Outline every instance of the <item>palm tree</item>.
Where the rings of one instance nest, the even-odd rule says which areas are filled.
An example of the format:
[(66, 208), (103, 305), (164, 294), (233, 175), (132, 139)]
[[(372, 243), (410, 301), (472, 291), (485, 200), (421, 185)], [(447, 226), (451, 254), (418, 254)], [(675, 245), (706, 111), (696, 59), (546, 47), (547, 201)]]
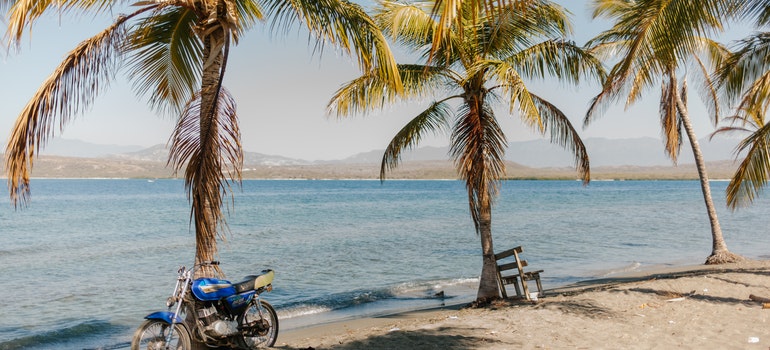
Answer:
[[(423, 63), (398, 65), (404, 88), (404, 99), (411, 98), (419, 99), (433, 96), (438, 98), (400, 130), (390, 142), (382, 159), (380, 177), (384, 181), (387, 172), (397, 166), (403, 151), (417, 146), (426, 133), (445, 132), (450, 133), (450, 155), (454, 160), (459, 176), (465, 181), (471, 216), (481, 240), (483, 261), (477, 300), (483, 302), (498, 297), (491, 224), (491, 208), (505, 170), (504, 155), (507, 145), (505, 134), (499, 125), (493, 107), (498, 103), (507, 107), (510, 113), (518, 113), (525, 124), (541, 133), (550, 132), (551, 141), (557, 143), (573, 152), (575, 164), (581, 178), (586, 184), (590, 179), (589, 160), (584, 144), (568, 119), (557, 107), (528, 89), (527, 80), (551, 76), (574, 83), (584, 76), (603, 77), (604, 72), (600, 62), (572, 43), (563, 39), (571, 31), (564, 9), (548, 1), (534, 1), (524, 12), (505, 7), (486, 13), (464, 8), (462, 23), (452, 23), (448, 30), (438, 32), (439, 22), (432, 14), (434, 4), (430, 2), (381, 1), (373, 16), (382, 29), (407, 48), (422, 53)], [(384, 107), (400, 97), (378, 74), (365, 74), (342, 86), (329, 102), (329, 112), (342, 116)], [(433, 41), (440, 43), (431, 58)]]
[[(5, 151), (5, 166), (11, 198), (14, 204), (26, 203), (30, 193), (30, 174), (36, 154), (54, 134), (56, 125), (62, 127), (89, 107), (120, 70), (127, 72), (137, 94), (148, 98), (150, 104), (159, 112), (179, 116), (171, 141), (169, 162), (177, 172), (183, 168), (196, 236), (195, 263), (214, 260), (217, 254), (217, 239), (226, 228), (222, 207), (231, 187), (240, 183), (242, 152), (235, 102), (223, 85), (230, 47), (237, 44), (241, 35), (267, 16), (273, 18), (275, 28), (287, 28), (300, 21), (322, 42), (328, 42), (357, 57), (361, 70), (368, 71), (375, 69), (387, 79), (390, 88), (400, 91), (400, 81), (386, 40), (373, 21), (358, 5), (342, 0), (160, 0), (138, 2), (131, 13), (118, 16), (112, 25), (82, 43), (68, 54), (53, 74), (48, 77), (17, 118)], [(122, 1), (88, 1), (66, 0), (53, 2), (40, 0), (22, 1), (0, 0), (0, 11), (6, 11), (8, 45), (18, 45), (22, 37), (45, 12), (109, 14), (113, 6), (124, 6)], [(211, 276), (222, 273), (215, 267), (200, 270), (200, 275)]]
[[(770, 174), (770, 124), (766, 124), (764, 117), (770, 105), (770, 63), (767, 52), (770, 47), (770, 32), (759, 31), (737, 42), (735, 51), (729, 54), (722, 64), (716, 75), (718, 83), (724, 96), (729, 103), (737, 102), (736, 113), (730, 120), (732, 125), (721, 128), (714, 133), (735, 132), (750, 133), (738, 146), (737, 153), (746, 152), (744, 157), (726, 190), (727, 205), (733, 209), (750, 204), (766, 185)], [(755, 24), (757, 28), (766, 28), (770, 21), (770, 5), (765, 1), (744, 1), (737, 14), (738, 18), (756, 18)]]
[(665, 0), (593, 0), (594, 17), (604, 17), (615, 20), (613, 27), (599, 34), (590, 44), (600, 51), (619, 54), (610, 58), (617, 62), (611, 70), (602, 90), (593, 100), (584, 120), (586, 126), (595, 119), (598, 108), (626, 95), (626, 108), (637, 101), (645, 89), (661, 81), (660, 117), (666, 153), (676, 163), (682, 141), (682, 128), (686, 132), (693, 152), (710, 223), (712, 236), (712, 252), (705, 264), (716, 264), (736, 261), (742, 258), (728, 251), (723, 237), (711, 195), (709, 182), (703, 158), (691, 121), (687, 105), (687, 86), (686, 77), (680, 84), (678, 77), (688, 60), (695, 63), (695, 71), (702, 73), (708, 103), (712, 110), (712, 119), (715, 125), (718, 119), (718, 103), (714, 86), (708, 78), (707, 62), (695, 53), (704, 52), (716, 64), (725, 52), (719, 45), (703, 36), (721, 29), (722, 16), (730, 11), (729, 1), (708, 0), (700, 1)]

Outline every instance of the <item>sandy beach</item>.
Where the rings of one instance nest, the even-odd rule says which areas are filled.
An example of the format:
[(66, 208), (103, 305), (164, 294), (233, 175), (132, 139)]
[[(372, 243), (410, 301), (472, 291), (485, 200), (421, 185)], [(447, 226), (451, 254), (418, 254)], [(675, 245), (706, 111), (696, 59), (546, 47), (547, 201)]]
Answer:
[(770, 309), (760, 301), (752, 300), (751, 296), (770, 298), (770, 261), (747, 261), (741, 263), (716, 266), (691, 266), (644, 272), (607, 279), (589, 281), (549, 290), (535, 303), (510, 300), (496, 303), (486, 308), (468, 308), (462, 305), (326, 324), (280, 332), (276, 347), (284, 349), (674, 349), (770, 349)]

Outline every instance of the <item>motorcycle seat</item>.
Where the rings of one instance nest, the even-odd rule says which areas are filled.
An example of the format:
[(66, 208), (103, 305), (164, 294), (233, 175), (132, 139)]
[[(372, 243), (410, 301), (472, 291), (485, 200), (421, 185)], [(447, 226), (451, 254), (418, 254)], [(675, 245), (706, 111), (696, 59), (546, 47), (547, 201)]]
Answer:
[(243, 281), (237, 283), (232, 286), (235, 288), (236, 293), (241, 293), (253, 290), (259, 290), (271, 284), (274, 278), (274, 271), (270, 269), (264, 270), (259, 274), (255, 275), (246, 276)]

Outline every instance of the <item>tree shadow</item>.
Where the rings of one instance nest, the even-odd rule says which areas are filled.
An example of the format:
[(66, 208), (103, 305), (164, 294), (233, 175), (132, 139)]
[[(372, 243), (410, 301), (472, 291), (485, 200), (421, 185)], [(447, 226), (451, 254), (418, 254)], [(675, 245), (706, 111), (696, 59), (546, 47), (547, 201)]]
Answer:
[(648, 294), (654, 294), (659, 296), (672, 298), (684, 297), (688, 299), (712, 303), (719, 303), (748, 306), (756, 305), (756, 302), (746, 299), (742, 299), (730, 297), (722, 297), (711, 295), (688, 293), (690, 294), (683, 294), (678, 292), (647, 288), (630, 288), (629, 291)]
[(549, 301), (538, 304), (534, 307), (540, 309), (557, 310), (567, 314), (573, 314), (595, 319), (602, 319), (614, 316), (616, 313), (609, 309), (601, 306), (589, 300), (566, 300), (564, 301)]
[(500, 341), (495, 339), (472, 336), (457, 335), (460, 333), (467, 333), (484, 334), (484, 330), (477, 328), (462, 328), (462, 331), (453, 327), (442, 327), (435, 329), (425, 330), (425, 329), (405, 331), (393, 331), (386, 334), (371, 336), (364, 339), (326, 346), (313, 346), (300, 348), (288, 346), (281, 346), (276, 348), (291, 350), (319, 350), (334, 349), (338, 350), (381, 349), (413, 349), (417, 350), (426, 349), (442, 349), (457, 350), (474, 349), (497, 345), (500, 346)]

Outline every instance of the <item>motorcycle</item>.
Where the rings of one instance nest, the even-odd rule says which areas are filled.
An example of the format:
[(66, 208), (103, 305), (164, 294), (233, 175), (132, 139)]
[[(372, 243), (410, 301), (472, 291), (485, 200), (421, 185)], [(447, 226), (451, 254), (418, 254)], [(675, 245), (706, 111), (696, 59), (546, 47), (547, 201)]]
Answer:
[(220, 264), (215, 261), (196, 265), (191, 269), (186, 269), (183, 265), (178, 271), (177, 282), (172, 295), (167, 301), (168, 311), (151, 312), (135, 332), (131, 344), (131, 350), (151, 350), (162, 349), (191, 350), (193, 339), (210, 347), (222, 347), (240, 349), (251, 349), (273, 346), (277, 338), (278, 330), (278, 319), (274, 308), (266, 301), (259, 298), (262, 293), (271, 291), (275, 271), (268, 269), (258, 274), (245, 277), (243, 281), (236, 283), (214, 278), (193, 278), (195, 272), (200, 266)]

